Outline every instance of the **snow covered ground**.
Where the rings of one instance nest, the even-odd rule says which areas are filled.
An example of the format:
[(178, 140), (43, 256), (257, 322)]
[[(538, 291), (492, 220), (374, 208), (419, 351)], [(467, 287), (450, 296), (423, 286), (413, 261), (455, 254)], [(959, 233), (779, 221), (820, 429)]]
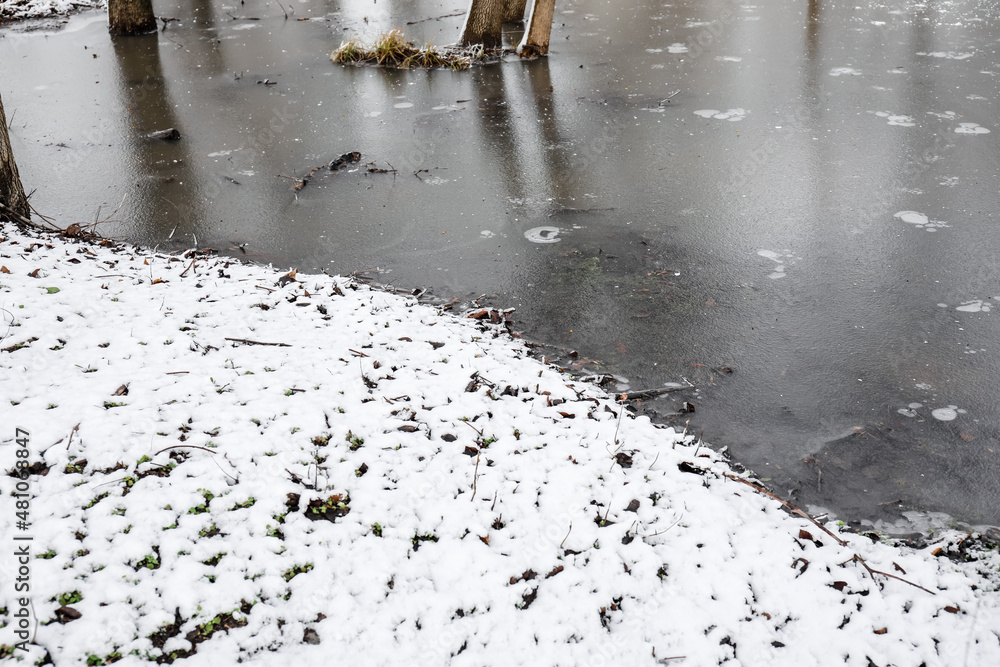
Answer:
[(83, 9), (104, 7), (106, 4), (105, 0), (0, 0), (0, 21), (46, 17), (61, 14), (65, 14)]
[(909, 549), (812, 523), (746, 483), (720, 456), (673, 431), (627, 413), (613, 396), (527, 356), (525, 346), (486, 319), (460, 317), (339, 277), (296, 275), (193, 252), (177, 256), (113, 244), (97, 245), (32, 233), (0, 225), (0, 406), (0, 536), (0, 655), (32, 664), (48, 655), (56, 665), (111, 663), (362, 665), (991, 665), (1000, 664), (1000, 558), (995, 550), (974, 554), (975, 535), (941, 534), (926, 549)]

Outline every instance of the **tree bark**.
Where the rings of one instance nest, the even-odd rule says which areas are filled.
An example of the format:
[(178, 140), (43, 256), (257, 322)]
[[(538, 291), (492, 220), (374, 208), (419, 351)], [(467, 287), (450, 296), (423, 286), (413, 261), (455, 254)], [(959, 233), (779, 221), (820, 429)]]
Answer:
[(517, 49), (518, 54), (527, 57), (546, 55), (548, 53), (554, 10), (555, 0), (534, 0), (527, 22), (525, 33)]
[(524, 16), (527, 3), (527, 0), (506, 0), (504, 21), (509, 22), (519, 22), (524, 20)]
[(470, 46), (480, 44), (487, 48), (502, 48), (502, 27), (507, 6), (506, 0), (471, 0), (470, 6), (462, 32), (461, 46)]
[(156, 19), (153, 12), (152, 0), (108, 0), (109, 22), (109, 32), (113, 35), (131, 35), (152, 32), (157, 29)]
[[(0, 202), (16, 214), (26, 219), (30, 219), (30, 210), (13, 156), (7, 126), (2, 100), (0, 98)], [(0, 221), (9, 220), (9, 215), (4, 211), (0, 209)]]

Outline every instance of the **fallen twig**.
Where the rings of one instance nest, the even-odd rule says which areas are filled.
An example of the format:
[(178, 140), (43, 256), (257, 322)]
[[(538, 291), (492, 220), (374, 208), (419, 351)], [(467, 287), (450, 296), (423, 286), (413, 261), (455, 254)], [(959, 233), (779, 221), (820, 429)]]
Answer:
[(875, 574), (880, 574), (887, 577), (895, 579), (908, 584), (931, 594), (935, 595), (936, 593), (917, 584), (892, 574), (871, 568), (862, 557), (855, 554), (851, 559), (840, 564), (842, 566), (850, 562), (857, 562), (861, 563), (871, 576), (874, 581), (875, 579)]
[(846, 546), (847, 542), (841, 539), (809, 515), (789, 502), (768, 491), (759, 485), (740, 477), (724, 472), (723, 476), (733, 480), (747, 485), (761, 493), (777, 501), (794, 513), (811, 522), (830, 536), (841, 546)]
[(638, 400), (651, 398), (673, 392), (699, 388), (695, 385), (688, 386), (674, 387), (631, 392), (624, 394), (625, 400)]
[(74, 434), (79, 430), (80, 423), (79, 423), (73, 427), (70, 432), (69, 439), (67, 443), (66, 450), (69, 450)]
[(291, 347), (290, 344), (279, 342), (264, 342), (246, 339), (234, 338), (225, 337), (225, 340), (238, 343), (242, 343), (252, 345), (272, 346), (287, 347)]
[(436, 17), (431, 17), (423, 19), (412, 21), (408, 21), (405, 25), (413, 25), (433, 20), (439, 20), (445, 18), (459, 16), (466, 14), (465, 10), (453, 13), (444, 15)]
[(194, 445), (171, 445), (160, 450), (155, 453), (154, 457), (159, 454), (174, 448), (188, 448), (197, 449), (209, 452), (209, 453), (216, 454), (216, 452), (211, 449), (205, 447)]

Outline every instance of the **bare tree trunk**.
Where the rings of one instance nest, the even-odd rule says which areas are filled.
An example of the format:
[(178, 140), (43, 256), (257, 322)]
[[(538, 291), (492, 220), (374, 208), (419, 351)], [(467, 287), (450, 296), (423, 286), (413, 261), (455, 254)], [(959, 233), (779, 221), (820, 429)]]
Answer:
[(471, 0), (470, 6), (462, 32), (461, 42), (462, 46), (481, 44), (486, 48), (502, 48), (502, 27), (506, 9), (506, 0)]
[[(30, 219), (30, 210), (13, 156), (7, 128), (7, 122), (3, 108), (2, 99), (0, 99), (0, 202), (16, 214), (26, 219)], [(4, 210), (0, 210), (0, 221), (9, 220), (9, 215)]]
[(519, 22), (524, 20), (524, 15), (527, 3), (527, 0), (506, 0), (504, 21), (509, 22)]
[(548, 53), (554, 10), (555, 0), (534, 0), (527, 22), (525, 33), (517, 49), (518, 54), (526, 57), (546, 55)]
[(113, 35), (131, 35), (152, 32), (156, 30), (156, 19), (153, 12), (152, 0), (108, 0), (109, 22), (109, 32)]

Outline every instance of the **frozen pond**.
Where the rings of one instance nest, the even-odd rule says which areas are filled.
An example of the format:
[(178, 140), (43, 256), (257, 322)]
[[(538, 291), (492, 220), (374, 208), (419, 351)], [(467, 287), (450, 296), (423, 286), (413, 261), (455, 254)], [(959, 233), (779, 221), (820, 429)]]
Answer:
[[(699, 390), (670, 394), (644, 407), (730, 451), (792, 501), (862, 518), (891, 519), (904, 510), (942, 511), (975, 523), (1000, 524), (1000, 287), (996, 229), (1000, 200), (998, 9), (990, 2), (851, 4), (818, 1), (617, 3), (589, 0), (557, 3), (552, 56), (535, 62), (513, 61), (465, 72), (389, 71), (332, 65), (328, 54), (344, 38), (400, 27), (416, 42), (452, 43), (458, 37), (464, 2), (292, 2), (288, 21), (277, 5), (250, 0), (235, 6), (155, 0), (157, 15), (178, 18), (158, 35), (111, 41), (102, 13), (85, 13), (64, 24), (22, 25), (0, 29), (1, 89), (22, 177), (37, 209), (64, 223), (93, 221), (126, 201), (104, 233), (163, 248), (209, 247), (307, 271), (363, 272), (379, 281), (467, 301), (485, 293), (494, 305), (517, 308), (517, 325), (529, 338), (579, 353), (565, 360), (579, 370), (614, 373), (636, 391), (690, 380)], [(319, 171), (297, 192), (295, 179), (351, 150), (362, 158), (337, 172)], [(173, 143), (146, 138), (147, 133), (173, 127), (183, 136)], [(696, 412), (671, 417), (688, 400)]]

